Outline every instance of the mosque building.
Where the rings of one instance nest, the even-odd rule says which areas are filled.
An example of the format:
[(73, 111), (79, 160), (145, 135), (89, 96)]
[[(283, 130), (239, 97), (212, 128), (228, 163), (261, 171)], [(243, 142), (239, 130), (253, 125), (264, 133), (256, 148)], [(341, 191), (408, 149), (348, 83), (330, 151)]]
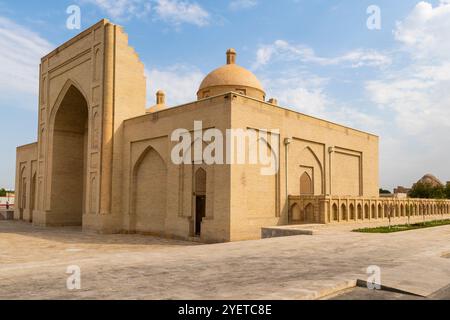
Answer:
[[(128, 45), (128, 36), (120, 26), (102, 20), (42, 58), (40, 68), (38, 142), (17, 148), (15, 218), (43, 226), (78, 226), (103, 233), (140, 233), (182, 239), (197, 239), (203, 242), (225, 242), (260, 238), (263, 227), (310, 223), (329, 224), (384, 220), (390, 218), (403, 219), (408, 216), (450, 214), (450, 202), (404, 199), (384, 199), (379, 197), (379, 138), (374, 135), (300, 113), (278, 105), (276, 99), (268, 99), (261, 83), (253, 73), (237, 64), (237, 53), (232, 48), (227, 51), (225, 65), (210, 73), (202, 82), (197, 93), (197, 100), (177, 106), (167, 107), (165, 93), (159, 89), (156, 95), (156, 105), (146, 109), (146, 81), (143, 65), (133, 48)], [(244, 153), (249, 155), (252, 143), (270, 160), (265, 163), (238, 163), (227, 161), (213, 163), (195, 153), (195, 144), (205, 150), (214, 143), (215, 153), (236, 154), (237, 144), (231, 143), (228, 132), (255, 133), (258, 140), (252, 141), (247, 135)], [(181, 156), (186, 162), (173, 161), (174, 150), (180, 142), (173, 139), (174, 132), (180, 131), (191, 143)], [(214, 139), (204, 139), (208, 132), (220, 132), (225, 142), (219, 143), (217, 134)], [(263, 174), (268, 165), (275, 164), (276, 170), (271, 174)]]

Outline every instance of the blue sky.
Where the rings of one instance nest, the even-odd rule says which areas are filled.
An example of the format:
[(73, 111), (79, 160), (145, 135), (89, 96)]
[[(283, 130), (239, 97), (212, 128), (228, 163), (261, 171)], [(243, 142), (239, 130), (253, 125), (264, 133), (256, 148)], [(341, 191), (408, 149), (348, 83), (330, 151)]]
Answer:
[[(146, 66), (148, 81), (148, 104), (152, 105), (156, 90), (163, 89), (167, 92), (169, 105), (175, 105), (193, 100), (200, 81), (210, 71), (224, 63), (226, 49), (233, 46), (238, 52), (238, 63), (252, 70), (262, 80), (269, 97), (276, 97), (283, 106), (380, 135), (380, 185), (388, 189), (398, 185), (410, 185), (428, 171), (445, 181), (450, 180), (449, 152), (450, 105), (450, 0), (425, 1), (409, 0), (396, 1), (378, 0), (315, 0), (222, 0), (140, 0), (0, 1), (0, 126), (1, 142), (0, 185), (10, 188), (14, 186), (15, 146), (35, 141), (37, 133), (37, 77), (39, 58), (81, 31), (66, 29), (67, 7), (74, 4), (81, 8), (82, 30), (104, 17), (124, 26), (130, 40)], [(381, 30), (368, 30), (366, 23), (369, 16), (366, 11), (370, 5), (379, 6), (381, 15)]]

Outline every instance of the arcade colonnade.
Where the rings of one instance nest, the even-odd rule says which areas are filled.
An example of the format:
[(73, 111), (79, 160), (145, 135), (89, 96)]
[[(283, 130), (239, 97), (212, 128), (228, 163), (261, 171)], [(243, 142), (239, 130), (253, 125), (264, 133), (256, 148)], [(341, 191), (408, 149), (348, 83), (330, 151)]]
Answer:
[(426, 199), (412, 199), (376, 198), (354, 197), (314, 196), (289, 196), (289, 220), (290, 224), (304, 223), (319, 223), (326, 224), (371, 221), (396, 220), (418, 219), (419, 218), (428, 220), (433, 219), (438, 219), (450, 214), (450, 200)]

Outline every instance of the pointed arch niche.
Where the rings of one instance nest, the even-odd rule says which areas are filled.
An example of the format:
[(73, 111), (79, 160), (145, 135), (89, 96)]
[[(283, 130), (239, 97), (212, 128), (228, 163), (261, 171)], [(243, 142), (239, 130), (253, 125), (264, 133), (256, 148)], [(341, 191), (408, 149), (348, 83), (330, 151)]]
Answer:
[(321, 195), (325, 194), (324, 174), (324, 168), (325, 146), (317, 143), (294, 138), (293, 143), (289, 146), (288, 165), (288, 191), (290, 195)]
[[(309, 173), (305, 171), (301, 176), (300, 179), (300, 195), (314, 195), (314, 186), (313, 181)], [(313, 169), (312, 172), (314, 172)]]
[(167, 166), (164, 160), (158, 152), (152, 146), (148, 146), (141, 154), (133, 168), (132, 199), (132, 222), (131, 228), (133, 231), (154, 233), (157, 234), (164, 232), (167, 212)]

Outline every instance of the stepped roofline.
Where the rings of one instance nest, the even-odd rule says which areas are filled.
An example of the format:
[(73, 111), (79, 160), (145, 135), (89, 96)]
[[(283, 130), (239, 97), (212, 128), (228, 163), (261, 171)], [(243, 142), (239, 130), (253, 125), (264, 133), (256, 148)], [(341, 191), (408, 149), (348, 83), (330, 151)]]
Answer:
[(55, 55), (62, 50), (68, 47), (74, 43), (78, 41), (92, 32), (92, 30), (96, 29), (100, 26), (104, 26), (108, 24), (115, 24), (111, 23), (108, 19), (103, 19), (98, 22), (83, 31), (57, 47), (52, 51), (43, 57), (42, 57), (41, 61), (45, 60)]

